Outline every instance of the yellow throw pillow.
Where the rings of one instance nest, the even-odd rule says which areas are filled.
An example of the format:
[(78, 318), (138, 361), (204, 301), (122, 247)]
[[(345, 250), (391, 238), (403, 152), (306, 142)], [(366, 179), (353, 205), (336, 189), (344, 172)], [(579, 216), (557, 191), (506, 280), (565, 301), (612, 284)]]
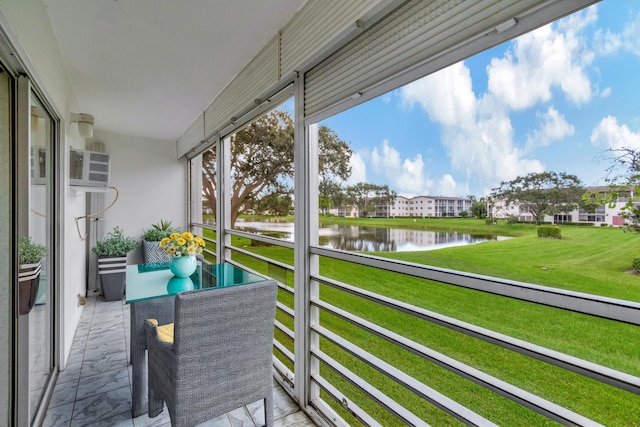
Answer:
[(174, 337), (174, 324), (172, 323), (160, 326), (159, 327), (156, 319), (147, 319), (150, 323), (157, 327), (158, 337), (161, 341), (169, 343), (173, 343)]

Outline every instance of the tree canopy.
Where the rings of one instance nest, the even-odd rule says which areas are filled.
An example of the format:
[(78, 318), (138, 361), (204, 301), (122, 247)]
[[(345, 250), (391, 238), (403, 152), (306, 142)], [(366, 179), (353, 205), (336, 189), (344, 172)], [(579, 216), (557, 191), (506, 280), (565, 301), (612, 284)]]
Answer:
[(367, 217), (372, 215), (375, 211), (377, 206), (382, 205), (392, 205), (395, 201), (396, 195), (395, 191), (389, 189), (387, 185), (379, 185), (361, 182), (346, 188), (346, 202), (354, 205), (357, 208), (359, 217)]
[(326, 214), (329, 209), (339, 207), (344, 205), (346, 200), (346, 191), (340, 183), (333, 181), (326, 180), (320, 182), (319, 195), (319, 207), (322, 213)]
[[(239, 214), (250, 208), (268, 209), (277, 212), (285, 212), (289, 210), (293, 193), (294, 153), (294, 127), (293, 120), (287, 112), (275, 109), (263, 116), (235, 134), (231, 141), (231, 160), (230, 164), (231, 180), (231, 223), (234, 224)], [(336, 132), (324, 126), (318, 128), (319, 144), (318, 150), (321, 186), (335, 180), (346, 180), (351, 172), (349, 161), (352, 152), (348, 144), (340, 139)], [(203, 204), (215, 214), (216, 160), (214, 150), (209, 150), (203, 154)]]
[(478, 199), (473, 195), (468, 195), (467, 197), (471, 202), (471, 216), (475, 218), (482, 219), (486, 218), (488, 214), (488, 205), (489, 201), (487, 197), (483, 196)]
[(626, 204), (621, 210), (621, 215), (627, 220), (628, 228), (636, 232), (640, 232), (640, 206), (638, 194), (638, 190), (640, 190), (640, 150), (625, 147), (621, 148), (608, 150), (615, 156), (611, 159), (611, 164), (607, 170), (610, 176), (607, 180), (610, 185), (610, 190), (603, 201), (593, 194), (589, 195), (594, 205), (608, 203), (615, 203), (620, 196), (626, 198)]
[(580, 180), (574, 175), (565, 173), (547, 172), (541, 173), (531, 173), (527, 175), (518, 177), (511, 181), (501, 182), (500, 186), (492, 190), (491, 197), (495, 200), (503, 200), (507, 205), (515, 204), (519, 206), (521, 212), (531, 212), (537, 225), (545, 215), (552, 215), (569, 212), (576, 209), (581, 200), (584, 189)]

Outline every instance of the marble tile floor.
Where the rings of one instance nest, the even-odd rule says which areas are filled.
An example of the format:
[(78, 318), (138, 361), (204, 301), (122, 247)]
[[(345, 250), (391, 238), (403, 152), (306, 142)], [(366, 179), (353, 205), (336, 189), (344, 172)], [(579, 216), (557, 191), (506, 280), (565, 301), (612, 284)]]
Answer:
[[(129, 307), (121, 301), (105, 302), (102, 297), (89, 297), (75, 335), (66, 369), (60, 373), (43, 423), (43, 427), (116, 426), (148, 427), (155, 426), (171, 426), (167, 408), (157, 417), (149, 418), (146, 414), (135, 418), (131, 417), (131, 367), (129, 363), (129, 336), (130, 322)], [(274, 427), (302, 427), (315, 425), (283, 390), (274, 380)], [(204, 423), (199, 427), (228, 427), (237, 426), (250, 427), (264, 425), (264, 412), (261, 402), (256, 402)]]

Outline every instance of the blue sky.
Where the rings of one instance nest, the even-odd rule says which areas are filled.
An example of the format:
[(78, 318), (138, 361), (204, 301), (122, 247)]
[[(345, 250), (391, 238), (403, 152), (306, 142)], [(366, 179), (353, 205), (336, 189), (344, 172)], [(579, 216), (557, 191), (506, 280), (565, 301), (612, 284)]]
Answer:
[(607, 0), (603, 2), (461, 62), (326, 120), (322, 122), (336, 131), (341, 138), (349, 143), (354, 152), (351, 161), (353, 172), (348, 184), (363, 181), (387, 185), (401, 195), (484, 196), (500, 183), (531, 172), (553, 171), (575, 174), (587, 185), (603, 184), (610, 161), (605, 158), (607, 149), (624, 147), (640, 149), (640, 3), (636, 0)]

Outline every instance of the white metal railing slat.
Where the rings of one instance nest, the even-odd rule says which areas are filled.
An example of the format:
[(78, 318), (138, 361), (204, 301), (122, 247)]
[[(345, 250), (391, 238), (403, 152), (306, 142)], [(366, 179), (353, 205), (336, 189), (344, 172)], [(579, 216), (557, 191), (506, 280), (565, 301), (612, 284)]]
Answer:
[(631, 301), (621, 300), (589, 294), (481, 275), (425, 265), (400, 261), (369, 255), (319, 247), (311, 247), (311, 252), (318, 255), (382, 269), (421, 278), (504, 296), (601, 317), (621, 321), (640, 326), (640, 303)]
[[(422, 345), (324, 302), (316, 300), (313, 303), (334, 314), (384, 338), (444, 368), (476, 383), (505, 397), (559, 422), (570, 425), (588, 426), (599, 426), (601, 425), (583, 416), (485, 373)], [(314, 326), (313, 330), (391, 378), (398, 381), (398, 370), (365, 351), (320, 326)], [(414, 378), (409, 377), (412, 381), (417, 382)]]
[[(640, 394), (640, 378), (591, 362), (487, 329), (396, 300), (324, 277), (316, 276), (315, 279), (325, 284), (397, 310), (478, 339), (482, 340), (536, 359), (614, 386), (633, 393)], [(347, 313), (328, 305), (322, 301), (316, 301), (317, 305), (330, 310), (337, 315), (349, 317)]]

